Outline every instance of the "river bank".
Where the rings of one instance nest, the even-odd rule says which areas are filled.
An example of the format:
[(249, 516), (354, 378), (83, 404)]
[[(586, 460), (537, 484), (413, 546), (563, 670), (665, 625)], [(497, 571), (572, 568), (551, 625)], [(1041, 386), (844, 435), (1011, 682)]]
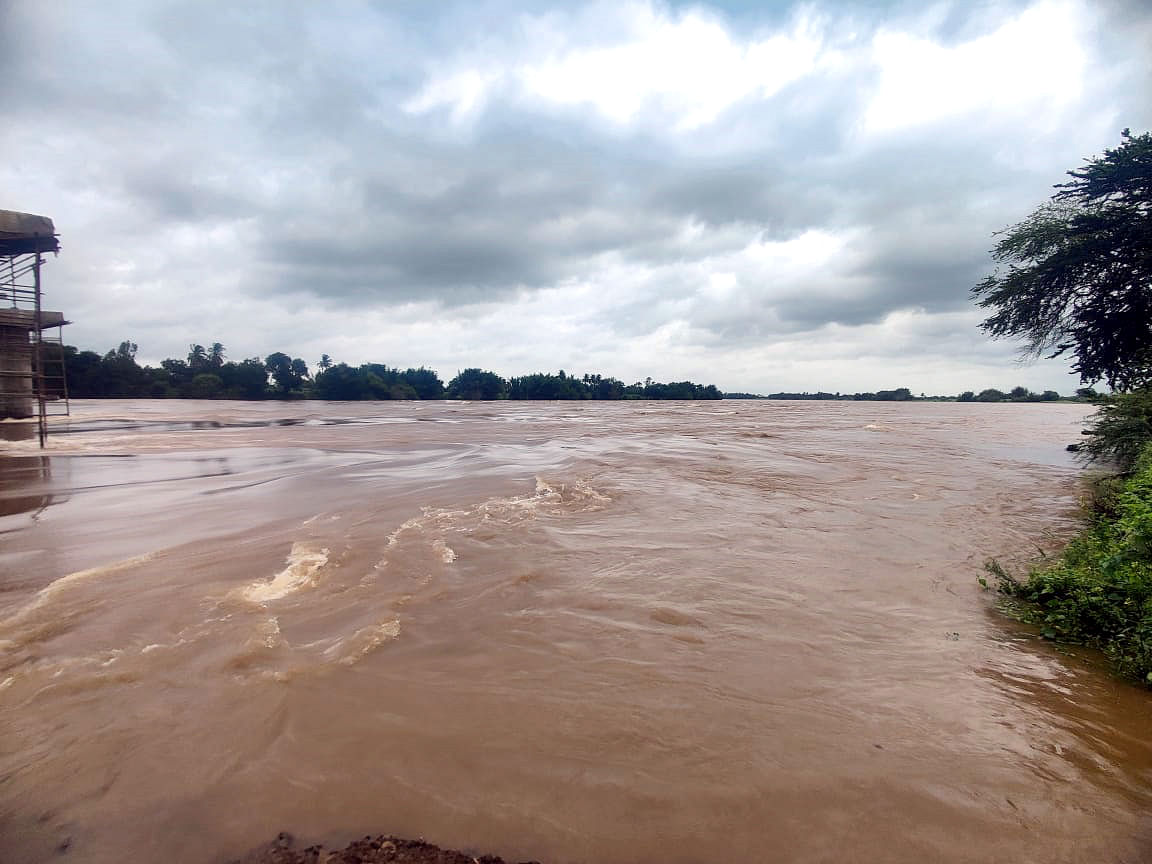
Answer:
[(1024, 578), (1015, 578), (994, 562), (988, 567), (998, 578), (1000, 592), (1008, 598), (1004, 609), (1014, 617), (1040, 627), (1045, 638), (1072, 644), (1087, 644), (1104, 652), (1120, 674), (1152, 687), (1152, 444), (1146, 444), (1127, 475), (1101, 478), (1085, 518), (1087, 523), (1055, 560), (1038, 565)]

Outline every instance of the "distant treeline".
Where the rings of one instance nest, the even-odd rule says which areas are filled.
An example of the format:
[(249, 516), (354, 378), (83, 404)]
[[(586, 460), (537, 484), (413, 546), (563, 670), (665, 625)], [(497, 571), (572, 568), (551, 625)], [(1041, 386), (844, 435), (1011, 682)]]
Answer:
[(1037, 393), (1019, 385), (1007, 392), (992, 388), (978, 392), (966, 391), (956, 396), (914, 396), (908, 388), (854, 393), (804, 392), (800, 393), (790, 392), (771, 393), (766, 396), (755, 396), (748, 394), (725, 394), (725, 398), (762, 398), (780, 400), (851, 401), (945, 401), (994, 403), (999, 402), (1030, 402), (1089, 401), (1098, 395), (1092, 388), (1081, 388), (1076, 391), (1075, 397), (1067, 398), (1061, 396), (1057, 391), (1049, 390)]
[(505, 379), (494, 372), (473, 368), (463, 370), (445, 385), (435, 371), (424, 367), (401, 369), (373, 362), (354, 367), (333, 361), (326, 353), (320, 358), (314, 375), (305, 361), (279, 352), (238, 362), (227, 360), (223, 344), (191, 345), (186, 359), (166, 359), (156, 367), (139, 365), (136, 361), (137, 344), (126, 341), (104, 355), (67, 346), (62, 349), (69, 396), (76, 398), (172, 398), (235, 399), (414, 400), (418, 399), (513, 400), (710, 400), (724, 397), (714, 385), (700, 385), (689, 381), (664, 383), (647, 380), (631, 384), (599, 375), (570, 376), (561, 369), (557, 374), (539, 373)]

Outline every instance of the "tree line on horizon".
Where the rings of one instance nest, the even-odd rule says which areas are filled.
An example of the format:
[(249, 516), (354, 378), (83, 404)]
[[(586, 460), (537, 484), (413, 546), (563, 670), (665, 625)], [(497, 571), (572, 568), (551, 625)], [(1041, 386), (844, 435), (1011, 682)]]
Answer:
[(446, 399), (483, 400), (714, 400), (724, 397), (715, 385), (702, 385), (689, 381), (662, 383), (649, 379), (631, 384), (598, 374), (537, 373), (507, 378), (480, 368), (465, 368), (446, 384), (434, 370), (424, 367), (399, 369), (375, 362), (354, 367), (322, 355), (314, 375), (305, 361), (280, 352), (233, 361), (227, 360), (225, 347), (217, 341), (208, 347), (191, 344), (186, 359), (166, 358), (156, 367), (136, 363), (137, 344), (126, 340), (105, 354), (63, 345), (64, 372), (69, 395), (74, 398), (181, 398), (259, 400), (267, 399), (378, 400), (423, 400)]
[(912, 394), (910, 388), (900, 388), (870, 392), (845, 393), (815, 392), (782, 392), (759, 396), (748, 394), (725, 394), (725, 398), (761, 398), (782, 400), (837, 401), (944, 401), (989, 403), (1014, 402), (1090, 401), (1098, 395), (1093, 388), (1078, 388), (1074, 397), (1064, 397), (1055, 390), (1047, 390), (1037, 393), (1023, 386), (1017, 386), (1008, 391), (1002, 391), (996, 388), (988, 388), (978, 392), (967, 390), (956, 396), (928, 396), (922, 393), (918, 396)]
[[(690, 381), (663, 383), (649, 379), (631, 384), (598, 374), (535, 373), (507, 378), (480, 368), (465, 368), (446, 384), (434, 370), (424, 367), (402, 369), (375, 362), (354, 367), (322, 355), (313, 372), (305, 361), (280, 352), (233, 361), (227, 360), (225, 347), (217, 341), (208, 347), (191, 344), (186, 358), (162, 360), (157, 368), (136, 363), (137, 344), (126, 340), (103, 355), (63, 345), (63, 356), (69, 395), (76, 398), (178, 398), (251, 400), (312, 398), (337, 401), (422, 400), (457, 399), (476, 401), (511, 400), (684, 400), (757, 399), (831, 401), (1051, 402), (1066, 398), (1051, 389), (1038, 394), (1020, 386), (1006, 392), (994, 388), (964, 392), (956, 396), (915, 396), (907, 387), (871, 392), (779, 392), (766, 395), (740, 392), (722, 392), (714, 385), (700, 385)], [(1098, 395), (1090, 388), (1080, 388), (1073, 399), (1086, 400)]]

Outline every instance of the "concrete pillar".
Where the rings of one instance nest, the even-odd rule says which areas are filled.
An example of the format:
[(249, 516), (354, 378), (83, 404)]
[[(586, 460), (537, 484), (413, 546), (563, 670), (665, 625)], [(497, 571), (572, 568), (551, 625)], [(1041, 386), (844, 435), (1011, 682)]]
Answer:
[[(33, 371), (33, 348), (30, 338), (36, 329), (36, 315), (34, 311), (12, 308), (0, 308), (0, 419), (28, 419), (37, 416)], [(45, 329), (65, 323), (60, 312), (41, 310), (40, 315), (41, 328)]]
[(32, 347), (29, 340), (30, 330), (22, 327), (0, 326), (0, 419), (26, 419), (35, 416), (35, 410), (32, 371)]

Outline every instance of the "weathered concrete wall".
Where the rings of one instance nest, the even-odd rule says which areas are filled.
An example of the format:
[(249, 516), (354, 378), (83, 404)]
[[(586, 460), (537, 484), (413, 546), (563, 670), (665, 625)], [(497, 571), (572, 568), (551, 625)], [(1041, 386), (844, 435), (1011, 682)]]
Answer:
[[(27, 419), (36, 415), (32, 374), (32, 347), (29, 336), (36, 328), (36, 317), (34, 311), (0, 307), (0, 419)], [(62, 313), (42, 310), (40, 314), (41, 328), (47, 328), (64, 324)]]
[(31, 375), (32, 369), (32, 349), (29, 340), (29, 330), (24, 328), (0, 326), (0, 419), (23, 419), (34, 417), (33, 383)]

